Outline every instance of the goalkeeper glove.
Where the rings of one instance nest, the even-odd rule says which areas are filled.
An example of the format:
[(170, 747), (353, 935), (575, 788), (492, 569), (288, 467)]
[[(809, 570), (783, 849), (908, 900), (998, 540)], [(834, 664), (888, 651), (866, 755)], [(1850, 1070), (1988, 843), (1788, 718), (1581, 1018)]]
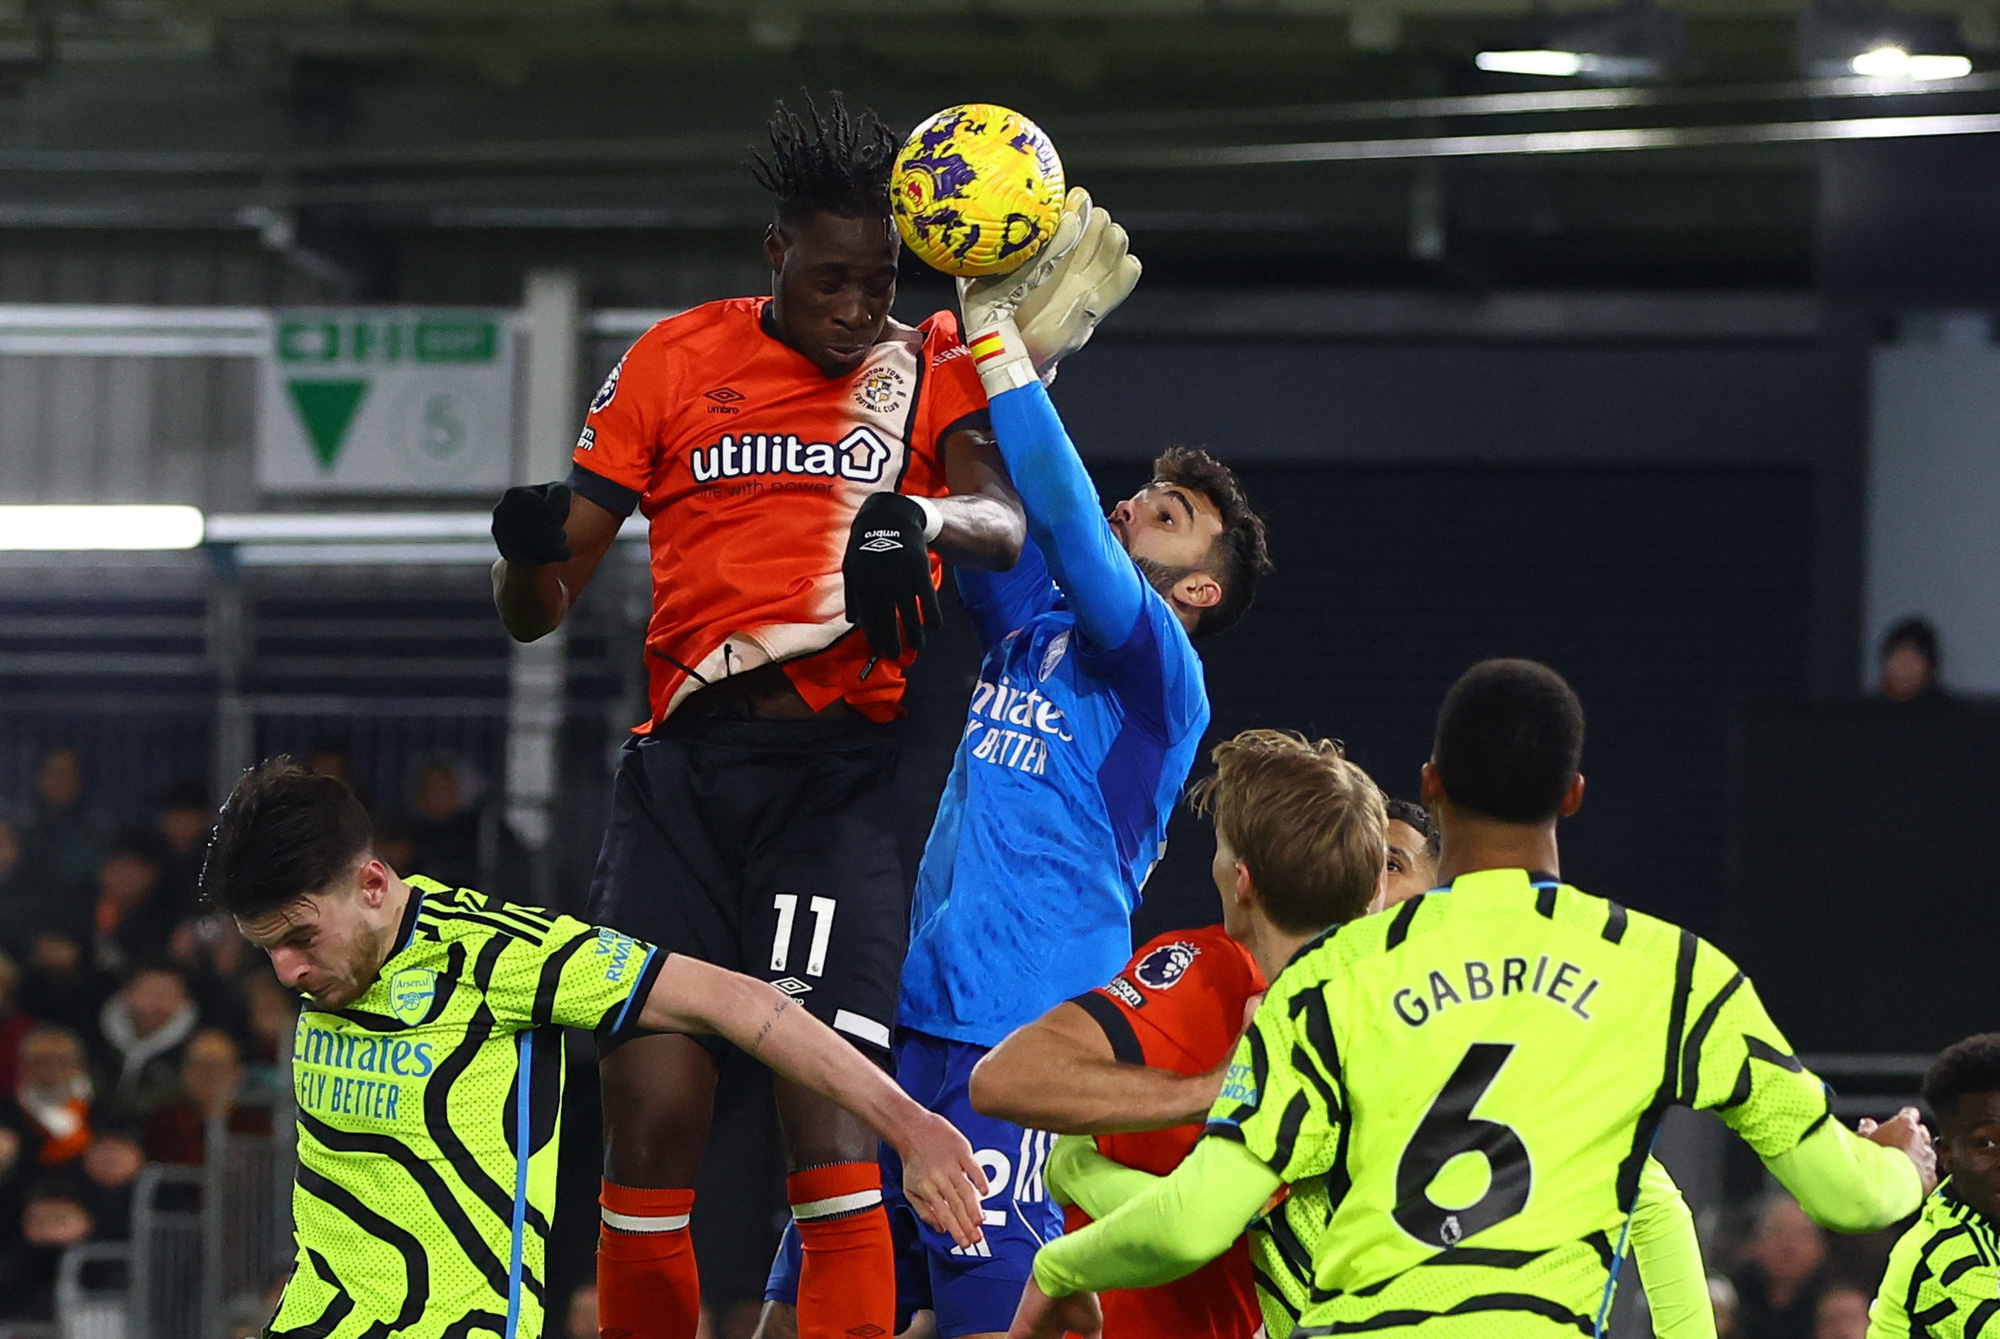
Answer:
[(1128, 237), (1104, 210), (1094, 207), (1087, 192), (1075, 187), (1066, 198), (1064, 214), (1050, 242), (1029, 263), (1008, 274), (958, 282), (966, 338), (989, 396), (1027, 384), (1032, 376), (1050, 382), (1060, 359), (1082, 347), (1103, 317), (1126, 299), (1139, 278), (1139, 262), (1128, 254)]
[(509, 487), (493, 510), (492, 534), (503, 559), (526, 566), (540, 566), (567, 561), (573, 556), (564, 530), (571, 503), (571, 488), (558, 482)]
[(851, 528), (842, 568), (848, 621), (861, 625), (874, 660), (898, 660), (906, 647), (913, 653), (924, 647), (926, 626), (935, 626), (942, 620), (937, 591), (932, 579), (927, 545), (937, 535), (941, 519), (934, 504), (898, 492), (872, 493), (858, 509)]
[(1128, 298), (1142, 274), (1139, 260), (1129, 254), (1127, 233), (1102, 208), (1093, 208), (1086, 191), (1074, 188), (1065, 207), (1085, 220), (1080, 240), (1059, 261), (1050, 275), (1038, 283), (1015, 310), (1015, 320), (1043, 384), (1052, 383), (1060, 360), (1082, 348), (1100, 322)]

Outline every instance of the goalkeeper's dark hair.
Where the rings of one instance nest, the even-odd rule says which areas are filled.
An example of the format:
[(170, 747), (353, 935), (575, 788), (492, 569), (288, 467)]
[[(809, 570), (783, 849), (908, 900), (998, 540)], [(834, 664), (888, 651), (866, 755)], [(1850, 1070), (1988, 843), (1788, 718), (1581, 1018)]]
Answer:
[(1175, 445), (1153, 461), (1153, 478), (1184, 487), (1207, 498), (1218, 509), (1223, 527), (1201, 568), (1216, 578), (1223, 592), (1219, 601), (1201, 612), (1190, 635), (1199, 638), (1216, 635), (1234, 626), (1253, 603), (1258, 580), (1273, 571), (1264, 521), (1255, 511), (1234, 472), (1202, 450)]
[(792, 221), (817, 212), (852, 218), (889, 216), (889, 183), (899, 142), (872, 109), (850, 110), (841, 92), (829, 93), (824, 109), (808, 94), (803, 94), (806, 110), (801, 116), (780, 100), (768, 121), (769, 155), (753, 153), (752, 172), (759, 184), (772, 194), (780, 221)]
[(200, 878), (205, 903), (239, 919), (262, 917), (307, 894), (323, 890), (347, 873), (373, 846), (373, 828), (367, 812), (344, 781), (310, 772), (282, 754), (244, 773), (222, 809)]
[(1566, 681), (1549, 666), (1523, 659), (1491, 659), (1472, 666), (1449, 690), (1438, 715), (1431, 762), (1445, 791), (1455, 806), (1506, 823), (1533, 825), (1551, 821), (1559, 814), (1566, 792), (1579, 769), (1585, 721), (1581, 703)]
[(1939, 1122), (1948, 1120), (1952, 1109), (1962, 1097), (1971, 1094), (2000, 1092), (2000, 1033), (1983, 1033), (1968, 1037), (1950, 1046), (1937, 1057), (1922, 1081), (1921, 1095)]

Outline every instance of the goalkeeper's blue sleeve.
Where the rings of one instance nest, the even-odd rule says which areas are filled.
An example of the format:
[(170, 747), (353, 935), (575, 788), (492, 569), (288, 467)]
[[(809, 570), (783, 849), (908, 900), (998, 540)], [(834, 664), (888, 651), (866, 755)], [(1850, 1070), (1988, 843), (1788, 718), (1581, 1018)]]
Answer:
[(1145, 591), (1139, 572), (1107, 523), (1096, 491), (1044, 387), (1036, 383), (1002, 393), (991, 400), (991, 417), (998, 448), (1024, 505), (1030, 534), (1074, 612), (1084, 636), (1099, 651), (1112, 651), (1126, 644), (1139, 620)]

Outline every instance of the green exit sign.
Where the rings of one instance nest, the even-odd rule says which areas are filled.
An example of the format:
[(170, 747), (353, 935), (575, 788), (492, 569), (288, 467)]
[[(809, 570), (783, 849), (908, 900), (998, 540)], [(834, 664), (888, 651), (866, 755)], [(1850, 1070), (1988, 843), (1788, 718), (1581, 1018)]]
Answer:
[(391, 366), (401, 364), (477, 364), (494, 362), (499, 352), (499, 322), (489, 315), (368, 315), (297, 318), (281, 320), (276, 331), (277, 358), (286, 364), (344, 364)]

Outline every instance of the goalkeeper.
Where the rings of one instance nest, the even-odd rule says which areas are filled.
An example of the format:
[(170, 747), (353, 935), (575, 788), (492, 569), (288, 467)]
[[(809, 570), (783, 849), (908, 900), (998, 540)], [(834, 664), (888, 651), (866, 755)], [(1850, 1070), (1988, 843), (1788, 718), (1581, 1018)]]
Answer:
[[(983, 1178), (965, 1140), (942, 1119), (919, 1108), (863, 1056), (773, 987), (686, 956), (663, 953), (623, 935), (419, 878), (401, 879), (374, 854), (369, 819), (349, 788), (278, 758), (247, 773), (224, 807), (203, 873), (204, 892), (270, 958), (281, 982), (307, 995), (293, 1047), (299, 1162), (293, 1202), (299, 1256), (270, 1333), (344, 1339), (395, 1333), (414, 1339), (447, 1339), (483, 1329), (508, 1339), (539, 1335), (546, 1306), (543, 1262), (553, 1209), (563, 1077), (561, 1027), (717, 1033), (790, 1079), (857, 1114), (902, 1154), (907, 1201), (958, 1242), (976, 1243)], [(633, 1223), (633, 1231), (666, 1231), (669, 1225)]]
[(1423, 1333), (1426, 1339), (1503, 1339), (1602, 1334), (1649, 1150), (1663, 1112), (1672, 1104), (1717, 1111), (1821, 1224), (1842, 1231), (1875, 1231), (1912, 1212), (1936, 1180), (1932, 1144), (1910, 1109), (1859, 1137), (1832, 1120), (1823, 1086), (1796, 1058), (1741, 972), (1717, 950), (1679, 927), (1586, 894), (1560, 881), (1555, 826), (1583, 802), (1581, 704), (1555, 671), (1533, 662), (1500, 659), (1472, 667), (1445, 697), (1422, 794), (1444, 837), (1437, 890), (1318, 938), (1274, 980), (1237, 1053), (1202, 1140), (1171, 1175), (1082, 1231), (1042, 1248), (1011, 1333), (1020, 1337), (1096, 1332), (1095, 1289), (1141, 1287), (1177, 1277), (1223, 1251), (1283, 1184), (1325, 1181), (1332, 1215), (1310, 1253), (1310, 1291), (1296, 1335)]

